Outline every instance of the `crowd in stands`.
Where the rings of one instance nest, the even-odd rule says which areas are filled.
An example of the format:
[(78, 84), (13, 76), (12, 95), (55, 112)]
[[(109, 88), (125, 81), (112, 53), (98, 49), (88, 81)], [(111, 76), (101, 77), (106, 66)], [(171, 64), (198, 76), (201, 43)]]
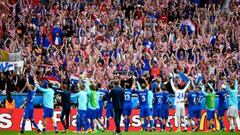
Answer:
[[(28, 76), (30, 83), (34, 84), (33, 77), (30, 75), (34, 72), (39, 80), (47, 77), (68, 85), (70, 90), (75, 92), (74, 85), (74, 79), (79, 78), (85, 72), (87, 77), (92, 79), (97, 83), (101, 83), (103, 88), (107, 88), (108, 83), (118, 75), (124, 82), (133, 76), (140, 78), (144, 75), (152, 86), (153, 91), (156, 87), (154, 82), (162, 82), (171, 89), (168, 76), (173, 75), (178, 75), (183, 81), (185, 76), (189, 76), (195, 79), (197, 85), (201, 79), (204, 82), (212, 82), (215, 88), (219, 88), (223, 83), (224, 80), (230, 80), (236, 76), (239, 80), (240, 74), (239, 64), (240, 60), (240, 11), (239, 0), (5, 0), (0, 2), (0, 50), (10, 53), (21, 53), (20, 59), (24, 61), (24, 66), (23, 71), (15, 67), (15, 70), (1, 71), (0, 80), (0, 92), (4, 93), (11, 92), (26, 92), (26, 77)], [(0, 52), (0, 61), (6, 62), (5, 56)]]

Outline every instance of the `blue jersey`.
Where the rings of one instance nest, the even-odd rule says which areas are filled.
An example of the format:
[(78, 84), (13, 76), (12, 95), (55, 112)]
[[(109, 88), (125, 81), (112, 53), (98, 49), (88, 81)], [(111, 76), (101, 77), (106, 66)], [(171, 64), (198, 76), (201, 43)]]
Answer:
[(34, 104), (33, 103), (36, 92), (37, 91), (31, 90), (29, 91), (28, 91), (26, 103), (26, 108), (33, 108), (34, 106)]
[(103, 107), (104, 103), (103, 97), (109, 92), (106, 90), (99, 90), (99, 97), (100, 95), (99, 100), (99, 104), (100, 108)]
[(137, 91), (138, 96), (139, 100), (140, 107), (141, 106), (148, 106), (148, 90), (142, 90), (144, 91), (140, 90), (142, 91)]
[(197, 105), (197, 93), (194, 91), (189, 91), (187, 97), (189, 106), (192, 106)]
[(163, 107), (169, 107), (169, 103), (170, 95), (168, 91), (164, 91), (163, 94), (163, 99), (162, 103)]
[(216, 94), (219, 95), (219, 107), (222, 106), (220, 107), (227, 108), (227, 105), (228, 93), (226, 89), (224, 89), (222, 90), (217, 92)]
[(106, 95), (107, 97), (107, 108), (110, 104), (112, 107), (112, 101), (110, 95), (110, 91), (107, 91)]
[(163, 100), (164, 96), (163, 92), (158, 92), (154, 94), (154, 107), (161, 107), (163, 103)]
[(124, 95), (124, 104), (131, 104), (131, 99), (133, 90), (131, 89), (127, 89), (129, 90), (125, 90)]
[(196, 101), (197, 105), (197, 108), (200, 109), (202, 108), (202, 102), (205, 96), (201, 91), (196, 92), (197, 94), (197, 103)]

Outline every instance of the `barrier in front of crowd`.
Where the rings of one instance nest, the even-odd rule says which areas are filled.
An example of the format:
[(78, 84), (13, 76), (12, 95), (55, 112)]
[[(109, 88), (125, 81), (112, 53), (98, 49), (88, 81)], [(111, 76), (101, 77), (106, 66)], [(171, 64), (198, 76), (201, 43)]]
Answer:
[[(15, 130), (20, 130), (21, 126), (22, 118), (24, 111), (23, 109), (0, 109), (0, 130), (12, 130), (17, 131)], [(141, 124), (139, 116), (139, 110), (135, 109), (134, 109), (130, 118), (131, 122), (129, 130), (132, 131), (140, 131), (141, 129)], [(34, 118), (40, 129), (43, 127), (42, 124), (43, 113), (42, 109), (35, 109), (34, 116)], [(70, 126), (69, 130), (73, 131), (76, 130), (76, 115), (77, 109), (73, 109), (71, 110), (70, 121)], [(200, 129), (201, 131), (207, 129), (206, 112), (202, 111), (201, 119), (200, 124)], [(176, 130), (177, 122), (176, 124), (174, 113), (175, 115), (175, 111), (171, 108), (168, 121), (173, 125), (173, 129)], [(60, 118), (61, 110), (57, 109), (56, 111), (55, 109), (54, 115), (55, 119), (56, 119), (59, 130), (63, 130), (63, 127), (60, 121)], [(31, 125), (30, 121), (28, 121), (27, 120), (25, 128), (27, 132), (28, 131), (34, 130), (32, 126)], [(111, 117), (110, 122), (110, 129), (112, 132), (115, 128), (115, 125), (113, 120)], [(229, 130), (229, 124), (228, 124), (226, 116), (224, 118), (224, 124), (227, 130), (228, 128)], [(52, 124), (49, 122), (50, 123), (46, 125), (48, 130), (53, 130)], [(216, 123), (216, 128), (219, 129), (220, 125), (218, 121), (217, 120), (213, 121)], [(124, 128), (123, 119), (122, 117), (121, 122), (121, 126), (122, 130)], [(239, 130), (240, 128), (240, 121), (238, 117), (237, 123)], [(103, 116), (103, 120), (106, 124), (105, 117), (105, 111), (104, 109)], [(169, 130), (169, 125), (167, 125), (167, 130)], [(191, 127), (188, 127), (188, 130), (191, 130)], [(159, 127), (159, 124), (156, 126)]]
[[(26, 99), (27, 95), (26, 93), (17, 93), (19, 94), (14, 94), (12, 95), (15, 100), (16, 108), (18, 108), (23, 104), (25, 99)], [(43, 98), (41, 94), (39, 94), (35, 96), (34, 100), (34, 104), (38, 106), (41, 106), (42, 104)], [(133, 108), (137, 108), (138, 102), (138, 98), (136, 97), (132, 97)], [(2, 102), (6, 96), (7, 95), (4, 95), (0, 94), (0, 102)], [(77, 103), (77, 98), (71, 98), (72, 103), (76, 103), (75, 104)], [(174, 105), (174, 98), (173, 95), (170, 99), (171, 104)], [(238, 96), (238, 102), (239, 100), (238, 108), (240, 108), (240, 96)], [(218, 96), (215, 101), (216, 103), (216, 107), (218, 107)], [(203, 99), (202, 102), (202, 107), (204, 108), (205, 99)], [(172, 106), (173, 108), (175, 107), (173, 106)]]

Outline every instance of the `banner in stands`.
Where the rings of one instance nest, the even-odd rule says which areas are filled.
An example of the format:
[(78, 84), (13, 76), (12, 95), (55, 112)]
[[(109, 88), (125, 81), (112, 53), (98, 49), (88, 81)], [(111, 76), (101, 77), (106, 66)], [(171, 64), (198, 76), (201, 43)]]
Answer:
[(9, 52), (5, 50), (0, 50), (0, 59), (1, 63), (3, 61), (9, 61)]
[[(0, 109), (0, 130), (18, 130), (19, 132), (21, 125), (22, 117), (24, 110), (22, 109)], [(134, 109), (132, 113), (131, 118), (131, 122), (129, 130), (132, 131), (140, 131), (141, 129), (141, 124), (139, 116), (139, 110)], [(43, 113), (42, 109), (35, 109), (34, 116), (34, 118), (40, 129), (42, 129), (42, 119)], [(72, 108), (70, 118), (70, 130), (76, 130), (76, 114), (77, 110)], [(202, 110), (202, 114), (200, 124), (200, 130), (204, 130), (207, 129), (206, 112)], [(177, 128), (176, 129), (177, 124), (175, 120), (175, 111), (170, 109), (170, 113), (168, 121), (173, 125), (173, 129), (176, 130)], [(63, 127), (60, 121), (60, 118), (61, 110), (55, 110), (54, 115), (56, 119), (58, 126), (58, 130), (63, 130)], [(25, 128), (27, 132), (28, 131), (35, 130), (31, 125), (30, 121), (28, 121), (27, 120)], [(115, 128), (113, 119), (111, 117), (110, 124), (110, 129), (112, 132)], [(226, 116), (224, 118), (224, 124), (227, 129), (229, 129), (229, 125)], [(53, 130), (52, 123), (51, 125), (50, 120), (47, 125), (47, 130)], [(220, 130), (220, 125), (218, 121), (216, 119), (215, 124), (216, 122), (216, 128)], [(240, 128), (240, 121), (238, 117), (237, 123), (239, 130)], [(124, 128), (123, 119), (123, 117), (121, 123), (121, 128), (123, 129)], [(189, 126), (188, 130), (191, 130), (191, 126)], [(103, 121), (106, 121), (104, 116)], [(105, 109), (103, 113), (105, 115)], [(159, 125), (157, 125), (158, 129)], [(169, 127), (169, 125), (166, 126)], [(169, 130), (169, 128), (166, 129)]]
[(9, 61), (20, 61), (22, 57), (21, 56), (21, 51), (20, 51), (16, 53), (9, 53)]
[(9, 70), (16, 70), (17, 67), (20, 68), (21, 72), (23, 71), (24, 65), (24, 61), (16, 61), (12, 62), (0, 62), (0, 72), (5, 72)]

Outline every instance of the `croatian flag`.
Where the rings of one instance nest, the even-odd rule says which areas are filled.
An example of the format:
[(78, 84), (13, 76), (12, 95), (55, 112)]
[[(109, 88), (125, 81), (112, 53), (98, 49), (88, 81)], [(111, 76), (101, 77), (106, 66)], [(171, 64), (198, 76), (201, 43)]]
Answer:
[(70, 82), (73, 84), (77, 84), (79, 81), (79, 76), (75, 75), (71, 75), (70, 78)]
[(193, 23), (189, 20), (188, 20), (186, 24), (187, 24), (188, 35), (190, 36), (191, 34), (195, 32), (196, 29)]
[(54, 86), (52, 87), (60, 88), (60, 82), (54, 77), (48, 76), (44, 78), (46, 80), (50, 82), (48, 83), (50, 83)]

